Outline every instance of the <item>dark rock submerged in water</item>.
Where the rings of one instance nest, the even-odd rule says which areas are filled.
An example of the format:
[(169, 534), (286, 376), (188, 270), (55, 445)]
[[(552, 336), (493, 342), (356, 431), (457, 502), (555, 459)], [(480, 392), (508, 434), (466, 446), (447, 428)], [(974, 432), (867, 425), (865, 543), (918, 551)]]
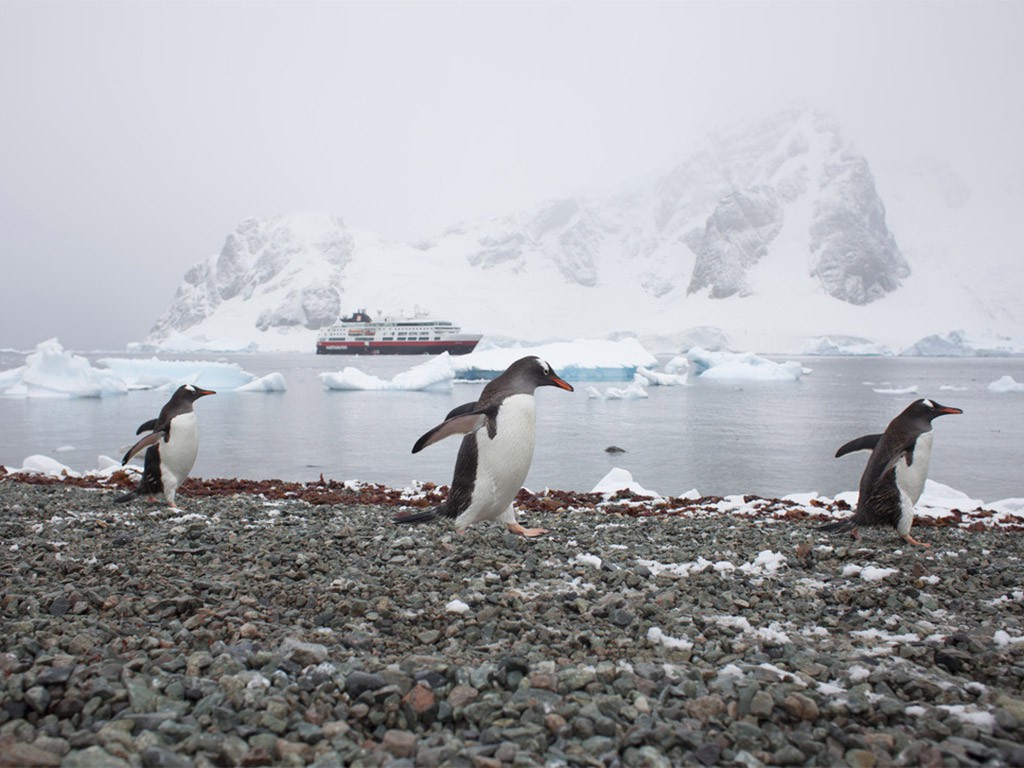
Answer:
[(334, 487), (315, 504), (278, 492), (188, 494), (179, 500), (187, 512), (146, 504), (114, 505), (115, 491), (58, 483), (34, 485), (0, 477), (0, 766), (431, 765), (1020, 765), (1024, 754), (1024, 587), (1019, 576), (1024, 540), (1016, 531), (931, 526), (921, 531), (933, 549), (909, 550), (889, 531), (864, 531), (862, 541), (818, 535), (809, 519), (777, 516), (784, 502), (748, 498), (747, 514), (726, 514), (721, 499), (693, 500), (670, 515), (643, 503), (596, 506), (588, 495), (532, 498), (528, 522), (552, 529), (543, 539), (525, 541), (494, 526), (475, 526), (461, 537), (442, 524), (410, 530), (389, 523), (402, 494), (382, 494), (379, 505), (354, 503)]

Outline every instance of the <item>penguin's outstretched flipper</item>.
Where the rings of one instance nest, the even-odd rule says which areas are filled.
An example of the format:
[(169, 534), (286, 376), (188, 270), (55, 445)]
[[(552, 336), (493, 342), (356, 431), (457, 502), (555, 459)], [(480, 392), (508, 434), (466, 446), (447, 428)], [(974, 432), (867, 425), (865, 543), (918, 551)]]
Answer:
[(846, 443), (837, 450), (835, 457), (838, 458), (847, 454), (861, 450), (873, 450), (881, 438), (883, 434), (873, 434), (859, 437)]
[(460, 413), (454, 417), (450, 415), (445, 421), (433, 428), (419, 438), (413, 446), (412, 453), (417, 453), (426, 447), (455, 434), (469, 434), (484, 426), (487, 420), (487, 413), (474, 410), (465, 413)]
[(158, 443), (165, 433), (163, 430), (150, 433), (135, 443), (128, 451), (125, 455), (122, 461), (122, 465), (126, 464), (136, 455), (150, 446)]

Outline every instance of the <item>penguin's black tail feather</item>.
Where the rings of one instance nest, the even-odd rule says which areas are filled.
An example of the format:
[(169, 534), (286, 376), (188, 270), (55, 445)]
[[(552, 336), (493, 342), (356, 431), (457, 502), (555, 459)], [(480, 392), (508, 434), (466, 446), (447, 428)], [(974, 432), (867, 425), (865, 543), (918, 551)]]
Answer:
[(850, 531), (857, 527), (857, 523), (851, 517), (845, 519), (823, 525), (818, 527), (819, 531), (834, 533), (840, 533)]
[(443, 516), (444, 510), (444, 505), (422, 511), (406, 514), (395, 515), (392, 519), (392, 522), (398, 524), (415, 524), (431, 522), (436, 520)]
[(137, 498), (140, 494), (139, 489), (136, 489), (122, 495), (116, 497), (114, 500), (115, 503), (125, 503)]

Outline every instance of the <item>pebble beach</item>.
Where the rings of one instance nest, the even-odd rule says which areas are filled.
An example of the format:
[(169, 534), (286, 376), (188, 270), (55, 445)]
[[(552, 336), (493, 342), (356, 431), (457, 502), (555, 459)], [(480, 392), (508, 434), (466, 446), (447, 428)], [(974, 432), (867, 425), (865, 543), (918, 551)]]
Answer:
[(751, 497), (742, 514), (723, 513), (720, 499), (679, 500), (669, 505), (589, 494), (520, 494), (521, 521), (551, 532), (527, 541), (492, 523), (457, 535), (449, 525), (395, 526), (394, 513), (435, 503), (443, 489), (423, 488), (416, 495), (375, 486), (189, 480), (179, 497), (182, 511), (141, 501), (115, 505), (120, 483), (0, 477), (0, 766), (497, 766), (1024, 765), (1024, 537), (1018, 528), (987, 526), (985, 510), (964, 510), (952, 521), (920, 520), (913, 533), (932, 548), (909, 548), (890, 530), (866, 530), (860, 540), (817, 533), (815, 525), (844, 510)]

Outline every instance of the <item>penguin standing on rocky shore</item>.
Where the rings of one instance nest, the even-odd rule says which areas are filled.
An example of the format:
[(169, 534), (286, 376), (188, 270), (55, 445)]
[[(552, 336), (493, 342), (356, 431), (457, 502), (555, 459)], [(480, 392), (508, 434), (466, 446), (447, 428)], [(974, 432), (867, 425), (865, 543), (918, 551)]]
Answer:
[(177, 509), (175, 501), (177, 490), (187, 477), (194, 465), (198, 450), (198, 435), (197, 422), (193, 406), (195, 401), (201, 397), (217, 393), (188, 384), (180, 386), (161, 410), (158, 417), (141, 424), (136, 433), (150, 432), (130, 448), (122, 460), (122, 465), (145, 449), (143, 474), (137, 489), (119, 497), (114, 501), (125, 502), (139, 496), (153, 496), (162, 493), (171, 508)]
[(527, 529), (516, 521), (513, 502), (525, 479), (531, 464), (535, 446), (536, 419), (535, 390), (541, 386), (553, 386), (572, 392), (573, 387), (555, 374), (549, 364), (534, 355), (518, 359), (503, 373), (485, 386), (478, 400), (453, 409), (442, 423), (420, 437), (412, 449), (413, 453), (454, 434), (464, 435), (457, 457), (453, 478), (447, 500), (432, 510), (394, 517), (394, 523), (421, 523), (443, 518), (454, 518), (456, 529), (461, 532), (472, 523), (483, 520), (501, 520), (512, 533), (529, 537), (546, 533), (544, 529)]
[(943, 406), (929, 399), (918, 399), (891, 421), (883, 433), (863, 436), (844, 444), (835, 454), (837, 458), (857, 450), (872, 450), (860, 482), (857, 508), (852, 517), (822, 526), (821, 530), (832, 532), (851, 531), (858, 537), (858, 527), (888, 525), (894, 527), (903, 539), (913, 545), (930, 546), (914, 539), (910, 534), (913, 518), (914, 507), (922, 492), (926, 481), (933, 440), (932, 419), (942, 415), (963, 413), (959, 408)]

